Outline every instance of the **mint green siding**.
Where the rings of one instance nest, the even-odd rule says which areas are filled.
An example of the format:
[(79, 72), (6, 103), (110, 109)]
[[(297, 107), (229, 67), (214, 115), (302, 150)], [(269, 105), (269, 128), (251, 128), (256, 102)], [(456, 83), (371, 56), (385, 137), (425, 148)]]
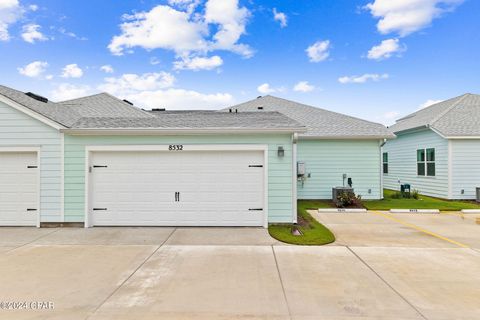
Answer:
[(363, 199), (378, 199), (382, 197), (380, 167), (381, 169), (380, 140), (299, 140), (297, 148), (297, 160), (305, 162), (307, 175), (310, 174), (310, 177), (306, 179), (304, 183), (298, 182), (297, 187), (298, 199), (332, 199), (332, 187), (343, 186), (343, 175), (344, 173), (353, 180), (353, 185), (356, 194), (361, 195)]
[[(384, 184), (385, 188), (399, 190), (399, 182), (411, 184), (411, 188), (419, 190), (420, 193), (431, 196), (443, 198), (448, 198), (448, 141), (429, 129), (425, 129), (409, 133), (397, 135), (397, 139), (389, 140), (383, 148), (383, 152), (388, 152), (389, 166), (389, 173), (384, 175)], [(417, 176), (417, 149), (425, 149), (427, 148), (435, 148), (435, 169), (436, 173), (435, 176)]]
[(40, 207), (41, 221), (46, 222), (61, 221), (61, 140), (59, 132), (55, 129), (1, 102), (0, 103), (0, 146), (5, 147), (40, 147)]
[[(471, 140), (451, 140), (450, 142), (452, 163), (451, 164), (452, 171), (451, 178), (452, 178), (451, 185), (451, 199), (475, 199), (475, 188), (480, 186), (480, 139), (473, 139)], [(462, 189), (465, 192), (462, 194)]]
[[(70, 222), (84, 222), (85, 208), (85, 146), (104, 145), (137, 145), (192, 144), (268, 144), (269, 148), (268, 165), (268, 211), (269, 222), (292, 222), (292, 147), (290, 134), (280, 134), (276, 135), (225, 135), (183, 136), (65, 136), (65, 221)], [(280, 159), (277, 155), (278, 146), (282, 146), (285, 150), (285, 156)]]

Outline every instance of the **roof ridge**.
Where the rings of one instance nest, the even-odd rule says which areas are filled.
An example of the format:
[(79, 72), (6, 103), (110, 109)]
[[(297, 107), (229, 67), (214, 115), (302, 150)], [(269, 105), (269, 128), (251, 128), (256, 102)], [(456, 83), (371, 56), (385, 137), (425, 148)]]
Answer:
[(434, 117), (430, 123), (427, 125), (432, 126), (438, 121), (442, 118), (460, 103), (467, 98), (470, 94), (468, 93), (465, 94), (459, 97), (459, 99), (449, 107), (438, 115), (439, 116)]
[(61, 104), (67, 103), (78, 100), (82, 100), (83, 99), (92, 97), (100, 95), (105, 94), (105, 92), (100, 92), (98, 93), (89, 95), (67, 100), (61, 101), (56, 102), (56, 103)]
[(267, 95), (263, 97), (269, 97), (282, 100), (293, 103), (297, 104), (311, 108), (338, 115), (352, 119), (364, 122), (365, 123), (376, 124), (384, 127), (386, 126), (380, 123), (371, 121), (356, 117), (346, 114), (334, 111), (333, 111), (319, 107), (313, 106), (287, 99), (271, 95)]

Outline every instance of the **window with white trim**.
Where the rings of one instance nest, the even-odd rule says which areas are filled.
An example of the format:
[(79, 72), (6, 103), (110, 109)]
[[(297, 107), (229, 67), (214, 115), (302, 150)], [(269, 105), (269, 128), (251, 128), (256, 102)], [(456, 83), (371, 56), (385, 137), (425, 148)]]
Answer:
[(436, 172), (435, 167), (435, 149), (433, 148), (428, 148), (424, 149), (418, 149), (417, 152), (417, 175), (420, 176), (435, 176)]
[(383, 154), (383, 172), (384, 174), (388, 174), (388, 154), (389, 153), (385, 152)]

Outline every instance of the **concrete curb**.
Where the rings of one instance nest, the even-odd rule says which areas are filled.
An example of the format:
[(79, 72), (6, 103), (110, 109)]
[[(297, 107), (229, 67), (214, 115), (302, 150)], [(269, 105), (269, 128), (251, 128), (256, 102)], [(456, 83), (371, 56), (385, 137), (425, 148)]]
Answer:
[(318, 209), (318, 213), (332, 212), (345, 213), (366, 213), (367, 211), (367, 209), (357, 209), (339, 208), (333, 208), (329, 209)]
[(440, 210), (436, 209), (390, 209), (390, 213), (440, 213)]
[(470, 214), (468, 213), (473, 214), (480, 214), (480, 209), (462, 209), (461, 212), (463, 213)]

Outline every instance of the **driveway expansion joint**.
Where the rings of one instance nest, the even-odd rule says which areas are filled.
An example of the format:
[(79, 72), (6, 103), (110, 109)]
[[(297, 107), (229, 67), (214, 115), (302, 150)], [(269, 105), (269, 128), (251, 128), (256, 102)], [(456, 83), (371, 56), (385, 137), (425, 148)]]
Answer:
[(34, 239), (30, 241), (19, 246), (13, 248), (5, 252), (8, 253), (18, 249), (29, 245), (32, 244), (37, 241), (41, 239), (59, 231), (60, 229), (61, 228), (57, 228), (50, 232), (49, 232)]
[(428, 318), (416, 307), (406, 298), (397, 290), (389, 283), (371, 266), (363, 259), (351, 248), (349, 246), (345, 246), (356, 258), (370, 270), (388, 287), (405, 302), (419, 314), (423, 319), (428, 320)]
[(288, 311), (289, 317), (289, 319), (293, 319), (291, 310), (287, 297), (286, 292), (282, 278), (279, 267), (278, 262), (275, 251), (274, 245), (271, 245), (271, 247), (275, 263), (281, 286), (285, 302)]

